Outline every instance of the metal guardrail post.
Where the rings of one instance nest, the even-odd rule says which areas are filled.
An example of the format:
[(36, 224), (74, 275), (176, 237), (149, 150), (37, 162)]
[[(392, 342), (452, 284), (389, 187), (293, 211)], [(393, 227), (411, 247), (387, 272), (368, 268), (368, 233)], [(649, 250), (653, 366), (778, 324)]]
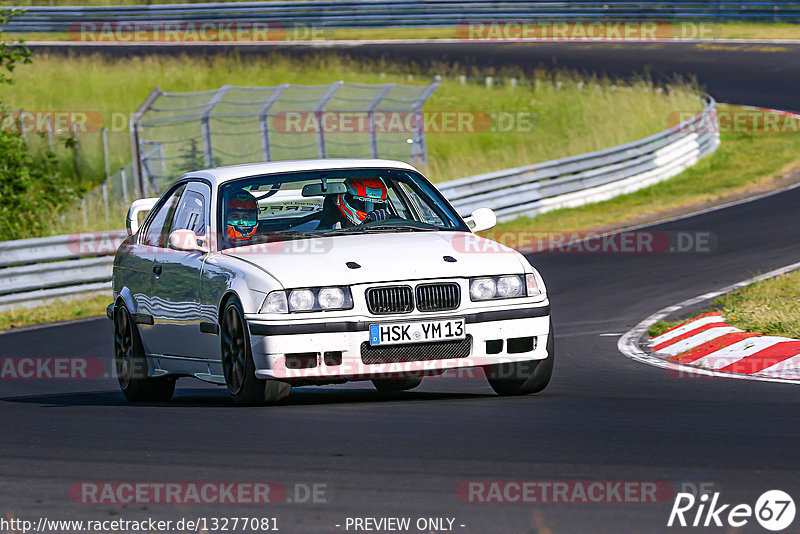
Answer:
[(369, 105), (367, 111), (368, 115), (369, 129), (370, 156), (373, 158), (378, 158), (378, 151), (377, 134), (375, 120), (375, 110), (380, 103), (386, 96), (396, 85), (395, 83), (387, 83), (372, 100)]
[(129, 123), (133, 169), (134, 173), (135, 193), (138, 197), (143, 197), (146, 193), (146, 187), (142, 170), (142, 156), (140, 135), (139, 128), (139, 122), (144, 114), (163, 93), (158, 87), (155, 87), (141, 105), (137, 109), (130, 118)]
[(20, 130), (23, 140), (27, 141), (27, 131), (24, 125), (24, 120), (25, 110), (21, 109), (19, 114), (18, 121)]
[(269, 133), (268, 114), (271, 107), (278, 101), (290, 84), (281, 84), (275, 88), (259, 110), (258, 114), (260, 127), (261, 144), (263, 161), (271, 161), (271, 153), (269, 137)]
[(212, 140), (212, 136), (210, 128), (210, 114), (223, 98), (228, 91), (232, 88), (232, 85), (224, 85), (218, 90), (205, 106), (202, 111), (201, 127), (202, 131), (202, 140), (204, 152), (204, 159), (206, 167), (214, 167), (214, 162)]
[(437, 75), (431, 83), (426, 87), (415, 101), (413, 106), (415, 117), (414, 131), (412, 135), (411, 160), (412, 164), (416, 164), (416, 160), (420, 160), (424, 165), (427, 165), (427, 156), (425, 140), (424, 115), (421, 107), (441, 84), (441, 77)]
[(324, 107), (337, 91), (344, 83), (343, 81), (338, 81), (331, 84), (320, 99), (314, 106), (314, 111), (318, 130), (317, 134), (318, 156), (321, 158), (326, 158), (327, 156), (324, 133), (323, 114)]

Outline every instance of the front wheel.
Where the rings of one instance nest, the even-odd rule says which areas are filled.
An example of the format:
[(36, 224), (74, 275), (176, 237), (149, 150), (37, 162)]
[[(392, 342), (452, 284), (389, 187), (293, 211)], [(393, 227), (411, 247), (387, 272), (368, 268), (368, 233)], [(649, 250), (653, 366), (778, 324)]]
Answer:
[(220, 332), (221, 336), (221, 356), (224, 376), (229, 394), (235, 403), (241, 405), (256, 405), (276, 402), (288, 396), (291, 390), (291, 385), (283, 381), (258, 379), (255, 375), (255, 364), (253, 360), (249, 337), (241, 306), (236, 299), (232, 299), (227, 303), (223, 312)]
[(518, 362), (502, 363), (483, 367), (491, 388), (498, 394), (506, 396), (515, 395), (525, 395), (540, 392), (548, 385), (552, 375), (554, 363), (554, 342), (553, 327), (551, 318), (546, 350), (548, 355), (544, 360), (534, 360)]
[(126, 399), (131, 402), (162, 402), (170, 400), (174, 393), (176, 379), (164, 377), (157, 378), (148, 377), (148, 366), (140, 336), (129, 311), (124, 304), (116, 306), (114, 313), (114, 338), (115, 368), (120, 388)]

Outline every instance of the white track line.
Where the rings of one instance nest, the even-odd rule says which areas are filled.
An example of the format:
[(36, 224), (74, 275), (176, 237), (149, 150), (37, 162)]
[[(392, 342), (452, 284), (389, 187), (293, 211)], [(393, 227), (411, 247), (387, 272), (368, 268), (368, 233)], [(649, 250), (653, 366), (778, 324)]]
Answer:
[[(622, 336), (618, 342), (618, 348), (622, 354), (633, 360), (650, 365), (691, 375), (698, 375), (784, 383), (797, 384), (797, 381), (772, 376), (752, 375), (729, 373), (680, 364), (676, 362), (657, 357), (644, 351), (639, 345), (639, 341), (653, 324), (676, 312), (687, 307), (702, 303), (722, 295), (763, 280), (775, 277), (795, 270), (800, 269), (800, 262), (798, 262), (722, 288), (718, 290), (703, 294), (664, 308), (647, 317)], [(800, 367), (800, 356), (796, 364)]]
[(779, 376), (784, 377), (789, 374), (793, 374), (798, 378), (800, 378), (800, 354), (764, 369), (757, 374), (759, 375), (769, 377), (774, 377)]

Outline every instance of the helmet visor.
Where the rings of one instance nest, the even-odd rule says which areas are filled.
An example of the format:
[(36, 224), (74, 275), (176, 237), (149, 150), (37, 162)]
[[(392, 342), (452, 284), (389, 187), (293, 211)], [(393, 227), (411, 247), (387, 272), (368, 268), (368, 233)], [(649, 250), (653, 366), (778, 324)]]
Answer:
[(388, 204), (385, 199), (366, 199), (361, 197), (347, 196), (346, 202), (354, 209), (361, 212), (368, 213), (377, 209), (386, 208)]

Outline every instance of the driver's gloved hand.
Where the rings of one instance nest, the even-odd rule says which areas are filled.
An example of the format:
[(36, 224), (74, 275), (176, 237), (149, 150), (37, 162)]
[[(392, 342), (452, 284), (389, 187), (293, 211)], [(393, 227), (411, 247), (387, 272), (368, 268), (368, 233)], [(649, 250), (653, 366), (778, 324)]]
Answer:
[(365, 218), (362, 223), (381, 221), (385, 220), (391, 217), (391, 212), (387, 209), (377, 209), (369, 212)]

